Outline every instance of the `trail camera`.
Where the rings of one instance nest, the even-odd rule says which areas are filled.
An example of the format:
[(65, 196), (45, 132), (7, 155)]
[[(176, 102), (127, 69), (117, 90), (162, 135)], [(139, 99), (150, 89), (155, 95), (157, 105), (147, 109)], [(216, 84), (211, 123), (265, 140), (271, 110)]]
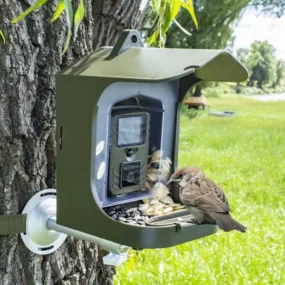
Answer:
[(114, 47), (103, 47), (68, 67), (56, 75), (57, 146), (57, 224), (91, 235), (135, 248), (160, 248), (172, 246), (215, 233), (217, 229), (214, 225), (197, 225), (191, 219), (187, 210), (176, 201), (167, 187), (169, 177), (177, 167), (179, 136), (180, 108), (186, 94), (192, 86), (201, 81), (222, 81), (239, 82), (245, 80), (248, 76), (246, 68), (228, 52), (223, 50), (202, 50), (145, 48), (137, 32), (130, 30), (125, 30)]
[(149, 144), (150, 120), (150, 115), (146, 112), (136, 112), (132, 111), (130, 112), (121, 112), (118, 114), (113, 114), (111, 121), (111, 131), (112, 137), (110, 143), (110, 150), (109, 154), (110, 158), (109, 167), (109, 190), (114, 195), (122, 194), (130, 192), (138, 191), (143, 188), (146, 181), (148, 160)]

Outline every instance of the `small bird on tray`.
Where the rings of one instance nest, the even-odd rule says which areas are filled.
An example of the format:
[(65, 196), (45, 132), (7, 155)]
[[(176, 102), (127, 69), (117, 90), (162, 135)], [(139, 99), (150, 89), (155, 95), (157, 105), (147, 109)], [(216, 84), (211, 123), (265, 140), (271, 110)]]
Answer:
[(229, 203), (223, 191), (211, 180), (206, 177), (199, 168), (189, 167), (183, 167), (174, 172), (170, 178), (168, 184), (174, 196), (179, 196), (181, 201), (195, 218), (198, 224), (206, 223), (217, 224), (221, 230), (228, 232), (232, 230), (236, 230), (241, 232), (245, 232), (247, 228), (232, 218), (230, 215)]

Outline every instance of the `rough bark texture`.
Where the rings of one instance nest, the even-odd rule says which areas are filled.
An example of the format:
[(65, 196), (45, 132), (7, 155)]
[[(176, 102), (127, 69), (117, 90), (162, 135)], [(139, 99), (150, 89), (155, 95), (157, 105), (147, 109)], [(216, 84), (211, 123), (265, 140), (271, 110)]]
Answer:
[[(112, 45), (118, 37), (121, 31), (126, 28), (138, 28), (143, 13), (139, 10), (141, 0), (85, 0), (86, 12), (86, 18), (80, 28), (76, 39), (73, 38), (70, 49), (66, 55), (62, 57), (61, 52), (63, 48), (66, 32), (66, 26), (64, 16), (54, 23), (49, 22), (58, 1), (51, 0), (41, 9), (28, 16), (25, 20), (14, 25), (10, 24), (11, 20), (28, 7), (32, 0), (0, 0), (0, 28), (5, 34), (7, 41), (6, 45), (0, 44), (0, 214), (11, 214), (20, 213), (29, 199), (37, 192), (46, 188), (56, 188), (55, 166), (55, 128), (56, 124), (55, 109), (55, 73), (75, 60), (103, 45)], [(70, 237), (62, 247), (53, 254), (46, 256), (38, 256), (30, 252), (23, 244), (19, 235), (0, 236), (0, 284), (44, 284), (79, 285), (90, 284), (111, 284), (114, 268), (103, 266), (101, 260), (103, 252), (94, 245)]]

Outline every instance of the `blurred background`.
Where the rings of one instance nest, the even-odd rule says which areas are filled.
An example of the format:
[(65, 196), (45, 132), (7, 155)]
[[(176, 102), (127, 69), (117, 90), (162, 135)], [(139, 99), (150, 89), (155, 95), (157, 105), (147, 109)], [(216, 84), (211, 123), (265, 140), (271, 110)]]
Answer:
[[(238, 59), (246, 65), (250, 74), (248, 81), (241, 84), (232, 85), (218, 84), (209, 84), (197, 85), (192, 92), (192, 95), (197, 96), (203, 95), (208, 96), (225, 93), (234, 92), (248, 95), (252, 94), (279, 93), (285, 92), (284, 72), (285, 68), (285, 40), (283, 36), (285, 32), (285, 0), (227, 0), (223, 1), (195, 0), (193, 4), (198, 24), (197, 28), (189, 13), (186, 9), (180, 9), (175, 21), (166, 32), (165, 47), (170, 48), (215, 49), (227, 49), (239, 58)], [(153, 30), (157, 27), (155, 25), (156, 13), (151, 4), (158, 1), (151, 1), (141, 28), (143, 36), (146, 38), (152, 35)]]
[[(115, 284), (149, 284), (153, 285), (180, 284), (209, 284), (213, 285), (252, 284), (285, 284), (285, 114), (285, 0), (194, 0), (193, 4), (198, 24), (198, 30), (187, 10), (181, 8), (176, 18), (176, 23), (171, 24), (166, 34), (164, 47), (171, 48), (212, 49), (227, 49), (237, 56), (239, 60), (245, 64), (249, 72), (248, 81), (236, 84), (212, 83), (197, 85), (189, 92), (182, 108), (179, 155), (179, 166), (192, 165), (200, 167), (208, 177), (215, 181), (225, 192), (228, 198), (233, 216), (248, 228), (246, 235), (236, 232), (225, 233), (220, 231), (215, 235), (167, 249), (131, 251), (130, 258), (117, 269)], [(153, 8), (157, 1), (150, 1), (141, 29), (141, 33), (147, 42), (153, 34), (155, 28), (156, 14)], [(153, 41), (152, 46), (159, 46), (159, 42)]]

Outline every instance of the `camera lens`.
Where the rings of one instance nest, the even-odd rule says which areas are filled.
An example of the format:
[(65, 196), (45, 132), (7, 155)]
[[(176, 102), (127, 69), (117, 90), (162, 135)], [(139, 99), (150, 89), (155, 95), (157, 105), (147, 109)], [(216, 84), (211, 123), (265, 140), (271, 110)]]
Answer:
[(129, 172), (127, 176), (127, 180), (126, 178), (127, 182), (129, 182), (130, 183), (134, 181), (135, 177), (135, 176), (134, 172)]
[(132, 149), (128, 149), (126, 153), (127, 157), (129, 157), (133, 156), (134, 152)]

